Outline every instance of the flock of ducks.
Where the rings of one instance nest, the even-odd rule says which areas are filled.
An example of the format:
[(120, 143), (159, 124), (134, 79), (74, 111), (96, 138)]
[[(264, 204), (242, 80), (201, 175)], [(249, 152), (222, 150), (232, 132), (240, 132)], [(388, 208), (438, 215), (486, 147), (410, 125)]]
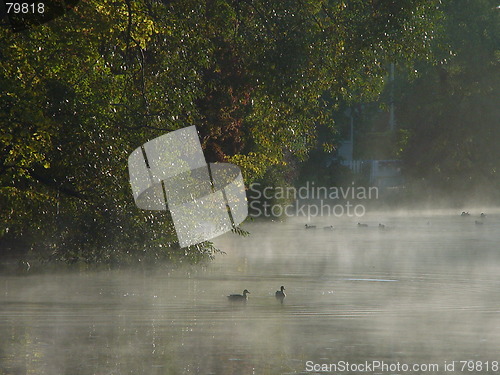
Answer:
[[(315, 229), (318, 228), (314, 225), (305, 224), (305, 228), (308, 229)], [(326, 226), (322, 228), (325, 230), (333, 230), (335, 229), (333, 225), (329, 225), (331, 226)]]
[[(247, 295), (251, 293), (246, 289), (245, 289), (242, 294), (232, 294), (228, 296), (227, 297), (229, 301), (236, 302), (245, 302), (249, 299)], [(281, 302), (282, 305), (286, 295), (284, 286), (281, 286), (279, 290), (275, 292), (275, 298)]]
[[(305, 224), (305, 229), (317, 229), (316, 225), (313, 225)], [(369, 225), (365, 223), (362, 223), (358, 222), (356, 227), (368, 227)], [(462, 211), (461, 215), (459, 216), (466, 217), (470, 216), (470, 212)], [(328, 230), (333, 230), (335, 229), (332, 224), (331, 226), (327, 226), (323, 227), (323, 229)], [(386, 229), (386, 225), (381, 223), (378, 224), (379, 229)], [(482, 213), (478, 216), (482, 219), (486, 218), (486, 213)], [(482, 221), (475, 220), (475, 224), (478, 225), (483, 225)], [(430, 225), (430, 222), (426, 223)]]
[[(305, 224), (305, 229), (315, 229), (318, 228), (314, 225)], [(322, 228), (325, 230), (333, 230), (335, 229), (333, 225), (329, 225), (331, 226), (326, 226)], [(357, 225), (359, 227), (368, 227), (368, 224), (358, 222)], [(380, 229), (384, 229), (386, 228), (385, 224), (378, 223), (380, 224), (378, 225)]]
[[(227, 297), (229, 301), (238, 302), (246, 302), (250, 293), (246, 288), (242, 294), (232, 294)], [(282, 305), (286, 295), (284, 286), (281, 286), (279, 290), (275, 292), (275, 297)], [(314, 225), (305, 224), (305, 229), (315, 229), (318, 228)], [(368, 227), (368, 224), (358, 222), (357, 225), (359, 227)], [(328, 230), (334, 230), (333, 225), (323, 227), (323, 229)], [(462, 217), (470, 216), (470, 213), (463, 211), (461, 214)], [(377, 226), (381, 229), (385, 229), (386, 225), (381, 223)], [(482, 225), (484, 222), (476, 220), (475, 223), (477, 225)], [(479, 217), (483, 219), (487, 216), (483, 213), (481, 213)]]

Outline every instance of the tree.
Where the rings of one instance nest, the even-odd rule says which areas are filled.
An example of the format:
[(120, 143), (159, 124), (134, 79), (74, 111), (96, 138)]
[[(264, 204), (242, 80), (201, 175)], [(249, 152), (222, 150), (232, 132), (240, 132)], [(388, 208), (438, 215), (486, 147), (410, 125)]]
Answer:
[[(241, 165), (247, 183), (262, 177), (272, 168), (286, 165), (290, 155), (304, 159), (315, 142), (317, 125), (328, 123), (338, 101), (374, 96), (381, 90), (385, 74), (383, 63), (396, 59), (410, 66), (416, 55), (428, 56), (433, 27), (439, 15), (438, 0), (373, 1), (359, 0), (349, 2), (314, 0), (259, 1), (255, 0), (111, 1), (86, 0), (79, 3), (71, 12), (49, 23), (18, 33), (5, 29), (0, 31), (0, 118), (3, 124), (0, 139), (0, 238), (14, 244), (22, 238), (34, 250), (65, 260), (112, 261), (121, 257), (140, 258), (147, 252), (154, 257), (186, 254), (177, 247), (169, 214), (140, 211), (133, 205), (126, 169), (127, 155), (141, 144), (166, 132), (192, 125), (197, 125), (208, 161), (226, 161)], [(207, 243), (185, 253), (207, 255), (214, 250)]]
[(500, 111), (498, 104), (500, 43), (499, 10), (493, 0), (451, 0), (446, 2), (444, 12), (446, 16), (445, 31), (442, 37), (436, 40), (435, 49), (439, 64), (422, 66), (419, 70), (420, 77), (408, 86), (398, 110), (399, 121), (410, 133), (402, 153), (408, 175), (431, 195), (442, 198), (443, 194), (460, 203), (470, 198), (499, 198), (497, 191), (500, 185), (499, 165), (500, 155), (497, 143), (500, 138), (500, 130), (498, 126)]

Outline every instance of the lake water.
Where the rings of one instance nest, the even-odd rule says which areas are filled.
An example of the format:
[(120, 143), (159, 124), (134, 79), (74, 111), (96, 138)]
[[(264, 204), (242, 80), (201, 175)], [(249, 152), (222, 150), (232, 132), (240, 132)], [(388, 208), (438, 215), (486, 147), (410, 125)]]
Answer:
[[(294, 219), (283, 222), (255, 222), (245, 226), (252, 234), (246, 239), (230, 233), (218, 238), (214, 243), (226, 253), (210, 263), (171, 270), (165, 266), (144, 270), (124, 270), (0, 276), (0, 375), (35, 374), (59, 375), (116, 374), (217, 374), (335, 374), (360, 373), (364, 365), (367, 374), (499, 374), (500, 360), (500, 214), (490, 214), (481, 226), (474, 223), (478, 216), (463, 217), (455, 214), (371, 214), (363, 218), (368, 228), (357, 228), (358, 219), (319, 219), (313, 222), (319, 228), (305, 230), (305, 220)], [(247, 304), (230, 304), (225, 295), (242, 292), (244, 288), (251, 292)], [(274, 292), (285, 285), (287, 296), (282, 305), (275, 299)], [(337, 227), (333, 231), (322, 229), (331, 223)], [(378, 222), (386, 224), (386, 230), (379, 229)]]

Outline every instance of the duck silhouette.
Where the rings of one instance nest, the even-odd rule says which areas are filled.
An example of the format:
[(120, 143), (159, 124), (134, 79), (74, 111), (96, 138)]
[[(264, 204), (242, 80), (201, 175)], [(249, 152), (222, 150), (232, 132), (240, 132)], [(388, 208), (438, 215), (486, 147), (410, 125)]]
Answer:
[(357, 225), (359, 227), (368, 227), (368, 224), (363, 223), (359, 223), (359, 221)]
[(238, 301), (245, 302), (248, 300), (247, 294), (251, 294), (250, 293), (246, 288), (243, 292), (243, 294), (232, 294), (228, 296), (227, 297), (229, 301), (240, 302)]
[(316, 226), (315, 225), (311, 225), (305, 224), (305, 228), (308, 229), (316, 229)]
[(276, 291), (275, 296), (278, 301), (279, 299), (282, 305), (284, 300), (286, 296), (286, 295), (284, 291), (286, 289), (282, 285), (279, 291)]

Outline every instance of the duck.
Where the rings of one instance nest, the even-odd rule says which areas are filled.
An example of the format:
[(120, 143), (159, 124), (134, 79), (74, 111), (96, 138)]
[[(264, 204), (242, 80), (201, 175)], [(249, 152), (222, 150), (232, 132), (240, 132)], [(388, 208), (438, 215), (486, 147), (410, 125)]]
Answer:
[(284, 300), (286, 296), (286, 295), (284, 291), (285, 290), (284, 286), (281, 286), (279, 291), (276, 291), (275, 296), (278, 301), (279, 299), (282, 305)]
[(305, 228), (308, 229), (316, 229), (316, 226), (315, 225), (311, 225), (305, 224)]
[(461, 215), (462, 217), (466, 216), (470, 216), (469, 212), (462, 211)]
[(243, 292), (243, 294), (232, 294), (228, 296), (227, 297), (229, 301), (233, 301), (237, 302), (239, 301), (246, 302), (248, 298), (247, 295), (247, 294), (251, 294), (250, 293), (246, 288)]
[(333, 230), (336, 229), (332, 226), (334, 225), (331, 225), (329, 226), (323, 227), (324, 230)]
[(380, 229), (384, 229), (387, 227), (383, 224), (379, 223), (379, 227)]
[(368, 224), (363, 223), (359, 223), (358, 221), (357, 226), (360, 227), (368, 227)]
[(485, 218), (486, 216), (486, 214), (482, 213), (480, 215), (481, 218)]

